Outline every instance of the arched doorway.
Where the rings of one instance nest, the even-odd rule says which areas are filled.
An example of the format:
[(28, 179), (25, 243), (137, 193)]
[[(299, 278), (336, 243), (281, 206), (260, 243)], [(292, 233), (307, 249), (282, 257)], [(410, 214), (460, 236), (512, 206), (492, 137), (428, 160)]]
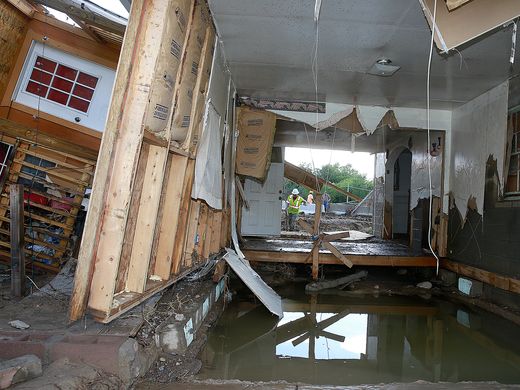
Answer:
[(404, 149), (398, 156), (393, 165), (393, 179), (392, 202), (392, 238), (403, 239), (409, 239), (410, 221), (410, 214), (409, 210), (410, 202), (411, 174), (412, 155), (409, 149)]

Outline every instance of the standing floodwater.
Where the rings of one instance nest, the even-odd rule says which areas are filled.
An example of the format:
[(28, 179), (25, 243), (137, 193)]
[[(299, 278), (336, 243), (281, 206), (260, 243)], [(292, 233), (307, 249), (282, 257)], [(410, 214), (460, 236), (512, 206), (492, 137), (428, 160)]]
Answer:
[(207, 345), (201, 355), (203, 367), (197, 378), (204, 379), (236, 379), (252, 381), (274, 381), (278, 380), (314, 384), (344, 385), (407, 382), (422, 380), (434, 382), (495, 381), (502, 383), (520, 383), (520, 327), (487, 312), (479, 312), (444, 301), (407, 297), (356, 298), (334, 295), (284, 295), (284, 318), (279, 322), (260, 305), (251, 301), (236, 299), (229, 305), (219, 321), (210, 333)]

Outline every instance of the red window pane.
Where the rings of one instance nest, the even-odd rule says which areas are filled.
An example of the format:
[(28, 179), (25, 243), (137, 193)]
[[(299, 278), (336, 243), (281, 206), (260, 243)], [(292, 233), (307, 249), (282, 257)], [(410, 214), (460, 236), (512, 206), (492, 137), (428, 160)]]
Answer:
[(48, 59), (38, 56), (35, 63), (35, 67), (38, 68), (42, 69), (51, 73), (54, 73), (57, 63)]
[(79, 97), (86, 99), (90, 101), (92, 98), (94, 90), (76, 84), (73, 91), (73, 94)]
[(45, 97), (47, 93), (48, 88), (45, 86), (39, 84), (32, 81), (29, 81), (28, 85), (27, 86), (26, 91), (39, 96), (41, 97)]
[(77, 80), (77, 82), (78, 82), (89, 87), (94, 88), (96, 87), (98, 80), (99, 79), (95, 77), (81, 72), (80, 73)]
[(76, 78), (77, 71), (76, 70), (60, 64), (57, 69), (56, 74), (64, 78), (71, 80), (75, 80)]
[(52, 87), (55, 88), (59, 89), (66, 92), (70, 92), (72, 88), (73, 83), (64, 79), (58, 78), (60, 77), (55, 77), (52, 83)]
[(33, 80), (38, 82), (42, 84), (49, 85), (52, 78), (50, 74), (43, 72), (37, 69), (33, 69), (32, 73), (30, 78)]
[(83, 112), (87, 112), (90, 103), (84, 100), (71, 96), (68, 106)]
[(47, 98), (48, 99), (55, 102), (65, 105), (67, 104), (68, 95), (65, 93), (58, 91), (54, 89), (51, 89)]

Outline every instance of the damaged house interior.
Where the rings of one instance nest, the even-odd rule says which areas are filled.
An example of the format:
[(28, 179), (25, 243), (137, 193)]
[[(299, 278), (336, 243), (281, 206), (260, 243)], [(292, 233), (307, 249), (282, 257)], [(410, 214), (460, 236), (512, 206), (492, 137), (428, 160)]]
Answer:
[(517, 48), (520, 0), (0, 0), (0, 389), (318, 389), (353, 388), (503, 389), (520, 387), (520, 79), (520, 52)]

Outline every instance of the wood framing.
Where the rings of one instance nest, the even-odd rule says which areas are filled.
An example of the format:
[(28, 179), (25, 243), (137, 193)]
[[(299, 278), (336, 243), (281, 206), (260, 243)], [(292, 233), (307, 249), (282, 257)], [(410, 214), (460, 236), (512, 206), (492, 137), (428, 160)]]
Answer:
[[(100, 153), (100, 164), (94, 180), (93, 192), (79, 259), (70, 313), (70, 320), (76, 320), (82, 316), (88, 303), (89, 310), (99, 321), (108, 322), (122, 313), (202, 264), (195, 255), (200, 215), (201, 201), (191, 201), (197, 142), (203, 126), (202, 120), (212, 59), (215, 31), (205, 2), (197, 0), (134, 0), (116, 77), (115, 90)], [(193, 73), (194, 87), (191, 100), (182, 106), (191, 113), (186, 141), (181, 147), (173, 146), (172, 131), (175, 126), (175, 113), (178, 112), (184, 77)]]

